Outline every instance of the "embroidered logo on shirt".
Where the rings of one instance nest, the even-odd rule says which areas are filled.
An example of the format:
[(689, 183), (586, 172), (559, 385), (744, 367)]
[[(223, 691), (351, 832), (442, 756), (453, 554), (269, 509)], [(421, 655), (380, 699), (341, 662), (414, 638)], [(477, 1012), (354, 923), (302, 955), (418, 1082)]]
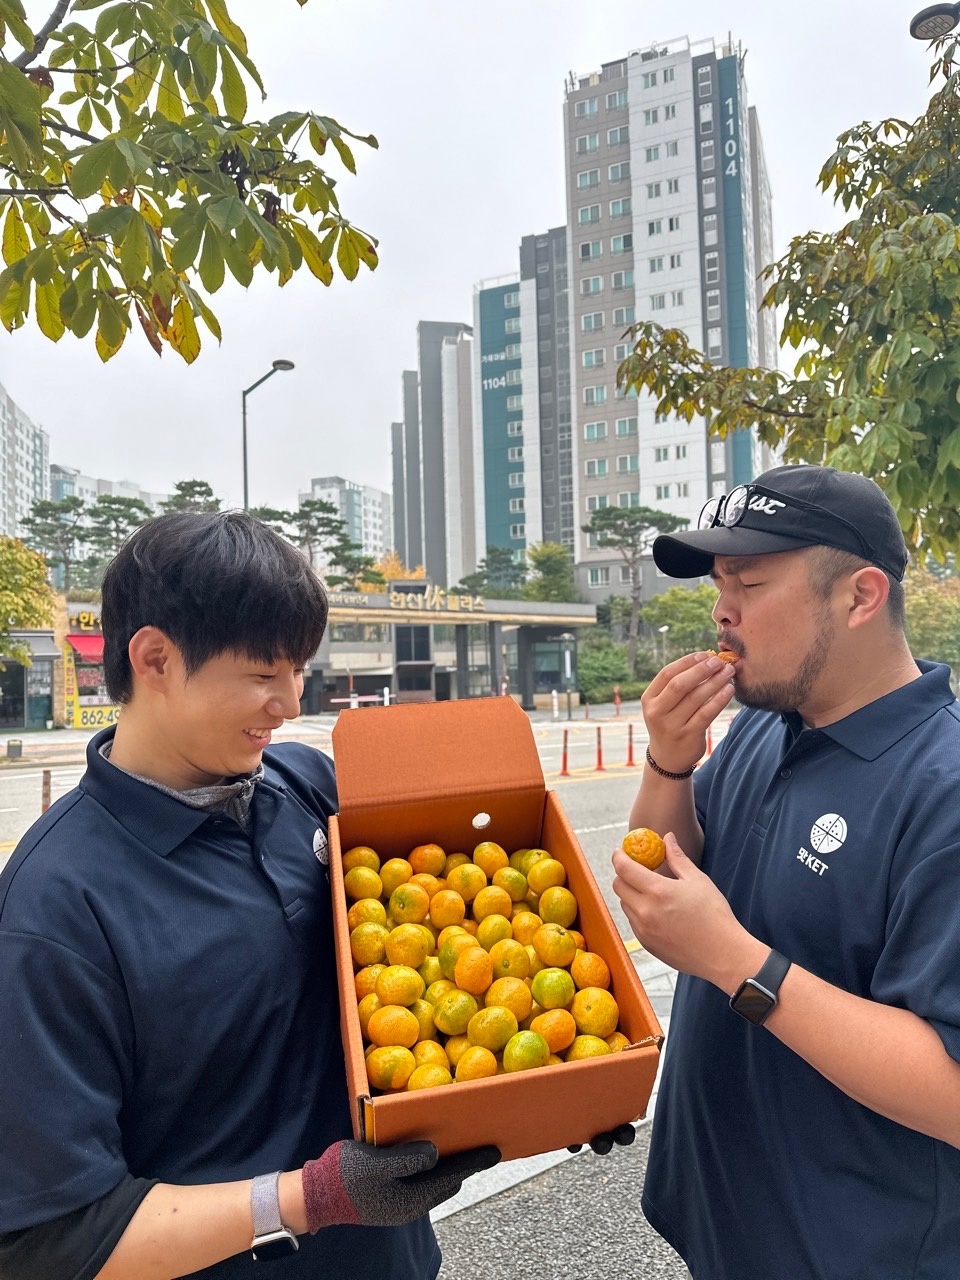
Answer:
[(315, 832), (313, 839), (313, 850), (318, 860), (322, 865), (327, 866), (329, 857), (328, 850), (328, 843), (326, 835), (323, 830), (318, 828)]
[(847, 824), (841, 816), (831, 813), (822, 816), (815, 821), (810, 833), (810, 841), (816, 851), (824, 854), (831, 853), (839, 849), (845, 842), (847, 835)]

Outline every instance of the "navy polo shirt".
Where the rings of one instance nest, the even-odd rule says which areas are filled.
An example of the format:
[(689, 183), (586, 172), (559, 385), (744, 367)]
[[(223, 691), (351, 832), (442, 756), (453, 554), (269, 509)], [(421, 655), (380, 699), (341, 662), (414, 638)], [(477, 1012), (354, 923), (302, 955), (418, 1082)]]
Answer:
[[(98, 753), (113, 729), (92, 739), (82, 782), (26, 833), (0, 879), (0, 1233), (47, 1222), (100, 1198), (129, 1174), (177, 1184), (211, 1184), (299, 1166), (352, 1133), (341, 1044), (326, 843), (327, 817), (337, 808), (334, 774), (330, 759), (303, 744), (280, 744), (264, 752), (265, 777), (255, 787), (248, 832), (224, 814), (195, 809), (115, 768)], [(300, 1253), (270, 1265), (270, 1276), (405, 1280), (436, 1275), (440, 1256), (427, 1218), (405, 1229), (334, 1227), (302, 1240)], [(203, 1272), (216, 1280), (260, 1274), (248, 1253)]]
[[(705, 834), (702, 868), (724, 892), (736, 916), (750, 932), (817, 976), (855, 995), (911, 1011), (931, 1023), (952, 1059), (960, 1061), (960, 722), (946, 667), (921, 662), (922, 677), (823, 729), (805, 729), (797, 716), (745, 710), (737, 716), (721, 746), (695, 775), (696, 809)], [(848, 1097), (766, 1030), (753, 1027), (729, 1009), (726, 994), (701, 979), (680, 976), (673, 1008), (643, 1200), (644, 1213), (701, 1280), (955, 1280), (960, 1274), (960, 1150), (885, 1119)]]

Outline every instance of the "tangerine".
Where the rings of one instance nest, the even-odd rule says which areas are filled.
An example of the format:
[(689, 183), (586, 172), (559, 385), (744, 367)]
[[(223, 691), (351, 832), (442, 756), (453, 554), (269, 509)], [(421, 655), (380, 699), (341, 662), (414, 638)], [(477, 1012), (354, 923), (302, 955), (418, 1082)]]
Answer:
[(492, 881), (496, 872), (509, 866), (509, 859), (504, 849), (494, 841), (483, 841), (476, 846), (473, 852), (473, 862), (483, 870), (488, 880)]
[(437, 892), (443, 887), (441, 880), (434, 875), (424, 872), (420, 872), (413, 875), (408, 883), (418, 885), (426, 891), (431, 901)]
[(386, 925), (386, 911), (382, 903), (377, 898), (363, 898), (354, 902), (349, 909), (347, 916), (348, 926), (352, 930), (362, 923), (371, 922)]
[(470, 862), (471, 860), (468, 855), (462, 852), (456, 852), (447, 855), (444, 866), (443, 873), (443, 877), (448, 877), (450, 872), (453, 868)]
[(524, 945), (512, 938), (505, 938), (493, 944), (489, 952), (493, 967), (494, 979), (511, 976), (522, 979), (528, 976), (530, 962)]
[(428, 873), (435, 877), (439, 876), (443, 873), (447, 856), (445, 851), (438, 845), (434, 843), (427, 843), (415, 847), (409, 855), (408, 860), (414, 873)]
[(664, 841), (658, 833), (648, 828), (641, 827), (629, 831), (622, 843), (623, 850), (633, 860), (650, 869), (655, 869), (664, 861), (666, 853)]
[(570, 972), (578, 989), (589, 987), (609, 989), (611, 978), (609, 967), (601, 956), (595, 953), (578, 949), (570, 966)]
[(436, 1038), (436, 1031), (433, 1013), (433, 1004), (421, 998), (416, 1000), (408, 1007), (417, 1019), (420, 1028), (418, 1037), (418, 1041), (428, 1041)]
[(538, 1068), (546, 1065), (550, 1056), (550, 1049), (545, 1039), (535, 1031), (519, 1031), (507, 1042), (503, 1052), (503, 1066), (506, 1073)]
[(569, 1007), (576, 994), (576, 989), (572, 978), (567, 970), (556, 967), (549, 967), (543, 969), (534, 976), (532, 982), (532, 997), (546, 1010)]
[(576, 918), (578, 906), (576, 899), (572, 892), (565, 887), (554, 886), (545, 890), (539, 900), (538, 911), (544, 923), (557, 923), (567, 927), (571, 926)]
[(444, 1086), (453, 1082), (453, 1078), (448, 1068), (437, 1064), (424, 1064), (415, 1067), (408, 1079), (406, 1086), (407, 1091)]
[(394, 1046), (401, 1045), (409, 1050), (421, 1038), (419, 1024), (416, 1017), (410, 1010), (399, 1005), (383, 1004), (369, 1018), (367, 1028), (367, 1037), (379, 1047)]
[(429, 984), (424, 992), (423, 998), (432, 1004), (436, 1003), (440, 996), (451, 990), (455, 990), (455, 984), (451, 981), (444, 978), (441, 978)]
[(344, 873), (358, 866), (365, 866), (378, 873), (380, 866), (380, 858), (373, 849), (367, 846), (355, 846), (342, 855), (341, 863)]
[(514, 904), (522, 902), (527, 892), (527, 881), (521, 872), (511, 867), (506, 867), (498, 870), (492, 878), (492, 883), (496, 886), (505, 890), (509, 895)]
[(494, 980), (484, 995), (484, 1004), (488, 1007), (499, 1005), (513, 1013), (519, 1025), (529, 1014), (533, 999), (531, 992), (524, 981), (518, 978), (507, 976)]
[(477, 927), (476, 939), (485, 950), (490, 951), (495, 944), (503, 940), (512, 939), (512, 928), (510, 920), (501, 914), (494, 913), (484, 917)]
[(432, 936), (424, 936), (424, 932), (419, 925), (411, 923), (403, 923), (391, 930), (385, 942), (386, 956), (390, 965), (405, 965), (416, 969), (424, 962), (432, 948)]
[(466, 1034), (462, 1033), (448, 1037), (444, 1047), (451, 1067), (455, 1069), (460, 1059), (468, 1049), (472, 1047)]
[(376, 993), (384, 1005), (409, 1006), (422, 997), (425, 987), (423, 979), (415, 969), (406, 965), (396, 964), (386, 966), (376, 979), (375, 988)]
[(489, 1049), (479, 1046), (471, 1046), (459, 1057), (455, 1070), (455, 1077), (457, 1082), (487, 1078), (497, 1074), (498, 1064), (495, 1055)]
[(517, 866), (521, 873), (528, 877), (530, 868), (538, 861), (551, 856), (545, 849), (539, 848), (532, 848), (525, 851), (522, 857), (518, 859)]
[(509, 864), (512, 869), (521, 870), (520, 863), (522, 859), (529, 851), (526, 847), (514, 851), (509, 857)]
[(401, 1089), (406, 1085), (416, 1066), (413, 1055), (408, 1048), (395, 1045), (376, 1047), (366, 1059), (367, 1076), (372, 1087), (383, 1089)]
[(469, 933), (463, 932), (449, 936), (441, 945), (438, 952), (439, 963), (444, 976), (450, 980), (454, 980), (456, 962), (462, 952), (469, 949), (483, 950), (475, 938)]
[(531, 868), (527, 880), (530, 891), (541, 895), (547, 888), (566, 885), (566, 871), (562, 863), (551, 857), (539, 859)]
[(358, 1001), (357, 1012), (362, 1034), (366, 1039), (368, 1034), (368, 1024), (372, 1014), (382, 1007), (382, 1003), (375, 992), (370, 992)]
[(608, 1055), (612, 1052), (611, 1048), (605, 1040), (590, 1034), (579, 1034), (564, 1055), (565, 1061), (570, 1062), (595, 1057)]
[(540, 1014), (531, 1021), (529, 1029), (541, 1035), (547, 1043), (552, 1054), (557, 1054), (568, 1048), (577, 1036), (577, 1027), (573, 1016), (565, 1009), (557, 1008)]
[(354, 962), (361, 967), (382, 962), (386, 956), (385, 943), (390, 931), (385, 926), (371, 921), (359, 925), (350, 933), (350, 942), (351, 952)]
[(417, 1042), (413, 1047), (412, 1052), (417, 1066), (432, 1064), (449, 1069), (449, 1061), (445, 1048), (434, 1039), (425, 1039)]
[(462, 934), (467, 932), (465, 928), (461, 925), (452, 925), (443, 927), (437, 935), (436, 941), (438, 952), (449, 936), (457, 933)]
[(626, 1048), (630, 1043), (629, 1038), (620, 1031), (617, 1031), (606, 1037), (606, 1041), (612, 1052), (619, 1052)]
[(511, 921), (514, 938), (525, 946), (531, 943), (534, 935), (543, 922), (540, 916), (524, 908), (512, 917)]
[(477, 1002), (473, 995), (457, 988), (444, 994), (434, 1003), (434, 1021), (438, 1030), (447, 1035), (459, 1035), (465, 1033), (469, 1021), (478, 1008)]
[(575, 994), (570, 1009), (580, 1034), (592, 1035), (604, 1039), (616, 1031), (619, 1020), (619, 1008), (615, 999), (608, 991), (598, 987), (586, 987)]
[(375, 989), (376, 979), (386, 966), (379, 963), (365, 966), (355, 974), (355, 989), (358, 1001)]
[(478, 1045), (495, 1053), (500, 1052), (519, 1028), (516, 1016), (504, 1006), (494, 1005), (479, 1009), (469, 1021), (466, 1033), (471, 1045)]
[(356, 900), (363, 899), (379, 899), (383, 892), (383, 886), (380, 876), (368, 866), (358, 865), (347, 871), (344, 877), (344, 889), (348, 897)]
[(512, 900), (506, 890), (494, 885), (489, 885), (479, 890), (473, 901), (473, 917), (475, 921), (480, 922), (490, 915), (497, 914), (508, 918), (512, 910)]
[(492, 962), (487, 951), (480, 944), (463, 950), (457, 958), (454, 967), (454, 980), (458, 988), (475, 996), (482, 995), (490, 986), (493, 981), (493, 973)]
[(408, 860), (400, 858), (391, 858), (381, 866), (380, 875), (383, 886), (383, 893), (389, 896), (395, 888), (409, 880), (413, 873), (413, 869)]
[(443, 976), (437, 955), (428, 955), (421, 964), (417, 967), (417, 971), (423, 979), (426, 986), (428, 987), (444, 977)]
[(528, 957), (528, 977), (531, 978), (541, 971), (543, 968), (547, 967), (540, 958), (532, 943), (525, 947)]
[(477, 895), (488, 884), (486, 875), (480, 867), (470, 861), (466, 861), (452, 869), (446, 876), (447, 888), (459, 893), (465, 903), (471, 903)]
[(404, 882), (396, 887), (390, 894), (389, 903), (389, 915), (399, 923), (420, 923), (429, 915), (430, 901), (428, 893), (422, 886)]
[(571, 933), (562, 925), (548, 922), (540, 926), (534, 935), (531, 944), (544, 966), (567, 968), (575, 958), (577, 953), (576, 943)]
[(432, 897), (430, 903), (430, 916), (431, 922), (442, 930), (448, 927), (460, 925), (466, 914), (466, 905), (461, 895), (454, 890), (447, 888), (441, 890)]

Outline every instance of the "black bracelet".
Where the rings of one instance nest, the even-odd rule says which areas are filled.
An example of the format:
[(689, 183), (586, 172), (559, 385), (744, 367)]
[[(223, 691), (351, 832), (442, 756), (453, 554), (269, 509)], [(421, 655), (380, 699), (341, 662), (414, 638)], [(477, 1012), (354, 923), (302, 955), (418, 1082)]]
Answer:
[(653, 759), (648, 746), (646, 749), (646, 762), (658, 775), (670, 780), (684, 780), (692, 776), (697, 765), (692, 766), (684, 772), (671, 772), (664, 769)]

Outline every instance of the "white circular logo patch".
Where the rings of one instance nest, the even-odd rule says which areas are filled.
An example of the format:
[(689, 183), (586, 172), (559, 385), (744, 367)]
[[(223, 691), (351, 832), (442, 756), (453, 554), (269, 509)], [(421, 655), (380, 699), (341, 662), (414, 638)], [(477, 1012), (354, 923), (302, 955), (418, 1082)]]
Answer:
[(826, 814), (817, 819), (811, 830), (810, 839), (814, 849), (819, 853), (827, 854), (837, 850), (843, 845), (847, 836), (847, 825), (844, 819), (836, 814)]
[(315, 832), (313, 839), (313, 850), (317, 858), (324, 866), (328, 865), (329, 858), (327, 837), (323, 831), (318, 828)]

